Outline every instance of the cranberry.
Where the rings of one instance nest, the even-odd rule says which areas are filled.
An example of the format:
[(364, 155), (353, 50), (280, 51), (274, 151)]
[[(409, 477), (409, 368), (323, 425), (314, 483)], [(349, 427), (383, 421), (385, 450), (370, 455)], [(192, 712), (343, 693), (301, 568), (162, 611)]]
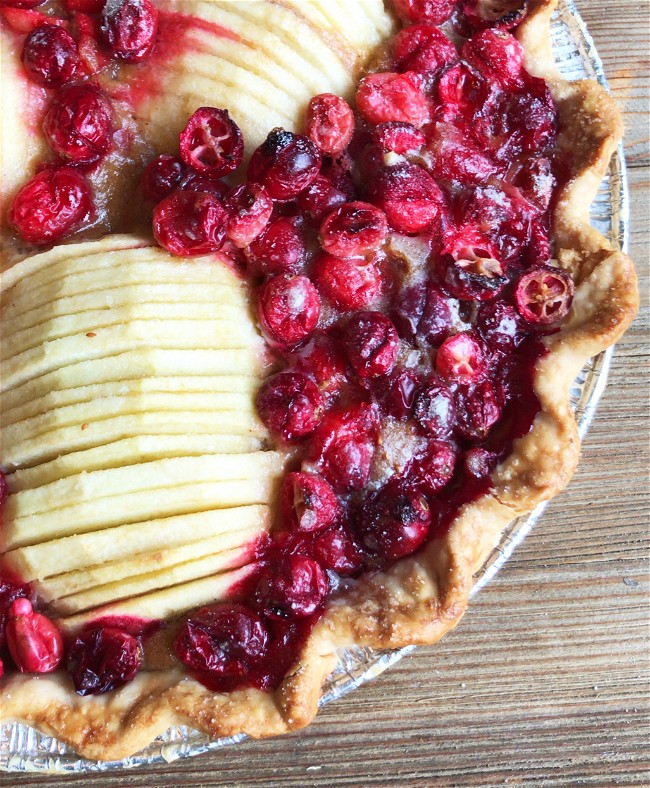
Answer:
[(445, 66), (457, 60), (458, 55), (455, 47), (439, 28), (431, 24), (420, 24), (406, 27), (397, 34), (393, 42), (395, 67), (398, 72), (411, 71), (421, 73), (435, 73)]
[(490, 88), (486, 80), (475, 70), (466, 63), (462, 62), (446, 70), (438, 82), (438, 94), (443, 110), (442, 115), (445, 120), (452, 121), (457, 118), (467, 121), (472, 121), (477, 110), (484, 105), (490, 93)]
[(179, 184), (185, 173), (185, 166), (181, 159), (175, 156), (163, 154), (156, 157), (145, 167), (140, 180), (140, 190), (145, 200), (151, 203), (156, 204), (169, 195)]
[(9, 495), (9, 488), (7, 480), (6, 475), (1, 469), (0, 472), (0, 510), (5, 503)]
[(484, 380), (471, 387), (460, 387), (456, 393), (457, 427), (461, 434), (467, 439), (480, 441), (485, 439), (490, 430), (501, 416), (503, 408), (497, 391), (490, 381)]
[(540, 212), (545, 212), (549, 207), (555, 188), (557, 184), (550, 159), (539, 156), (531, 156), (512, 169), (512, 181), (524, 199)]
[(325, 176), (319, 175), (297, 198), (298, 206), (301, 211), (306, 214), (314, 220), (318, 222), (322, 221), (325, 215), (347, 201), (347, 197), (345, 193), (332, 184)]
[(303, 374), (283, 372), (266, 381), (257, 394), (256, 404), (260, 417), (269, 430), (288, 442), (295, 441), (313, 432), (320, 421), (323, 413), (323, 400), (316, 384)]
[(320, 240), (322, 248), (330, 254), (341, 257), (351, 257), (375, 250), (382, 244), (388, 232), (387, 220), (383, 212), (374, 206), (364, 202), (351, 202), (343, 205), (331, 212), (322, 223), (320, 231)]
[(497, 27), (503, 29), (511, 29), (520, 23), (526, 15), (528, 6), (528, 0), (464, 0), (461, 9), (466, 21), (476, 29), (483, 29), (489, 27)]
[(407, 234), (414, 234), (422, 232), (442, 216), (445, 206), (445, 200), (441, 190), (431, 176), (421, 166), (405, 163), (394, 166), (381, 168), (371, 181), (369, 194), (370, 199), (383, 210), (390, 224), (396, 231)]
[(323, 154), (330, 156), (336, 156), (343, 152), (352, 138), (354, 130), (354, 115), (348, 103), (343, 99), (333, 94), (327, 93), (315, 96), (311, 99), (308, 106), (306, 116), (306, 127), (307, 135)]
[(413, 343), (420, 340), (428, 344), (439, 344), (452, 330), (454, 326), (452, 308), (454, 301), (446, 296), (433, 285), (422, 282), (404, 289), (394, 302), (392, 318), (401, 337)]
[(255, 593), (255, 597), (258, 607), (270, 618), (306, 617), (313, 614), (321, 607), (329, 591), (329, 582), (323, 569), (315, 560), (299, 555), (288, 555), (278, 566), (268, 567), (261, 574)]
[(279, 201), (289, 201), (296, 197), (301, 191), (309, 186), (318, 176), (321, 164), (321, 153), (308, 137), (296, 134), (280, 129), (274, 129), (267, 137), (264, 143), (255, 150), (250, 160), (248, 168), (248, 177), (250, 181), (263, 185), (272, 199)]
[(181, 190), (173, 193), (161, 201), (153, 211), (153, 231), (157, 242), (172, 254), (180, 256), (193, 256), (215, 252), (221, 248), (225, 239), (227, 223), (227, 213), (217, 197), (209, 193)]
[(226, 184), (222, 181), (209, 177), (190, 169), (191, 170), (185, 172), (178, 186), (179, 189), (188, 191), (201, 192), (212, 195), (218, 198), (220, 202), (223, 202), (229, 190)]
[(39, 245), (52, 243), (61, 239), (75, 230), (89, 215), (93, 207), (92, 191), (87, 180), (74, 168), (66, 166), (45, 168), (24, 185), (15, 197), (9, 216), (9, 222), (16, 227), (22, 238), (29, 243)]
[(129, 682), (138, 674), (142, 661), (142, 647), (137, 638), (118, 628), (100, 625), (90, 628), (76, 637), (68, 651), (67, 668), (76, 691), (80, 695), (99, 695), (119, 687)]
[(482, 479), (489, 475), (497, 465), (498, 457), (495, 453), (487, 450), (481, 447), (473, 447), (466, 452), (463, 461), (463, 466), (466, 474), (477, 479)]
[(329, 407), (338, 395), (347, 381), (347, 367), (346, 362), (337, 344), (328, 334), (317, 332), (309, 343), (299, 354), (294, 356), (295, 365), (297, 370), (309, 375), (315, 380), (323, 397), (325, 405)]
[(420, 382), (420, 378), (414, 370), (408, 369), (401, 369), (384, 378), (378, 379), (375, 391), (378, 400), (387, 414), (399, 420), (406, 420), (412, 413), (416, 392)]
[(456, 413), (453, 394), (445, 382), (437, 378), (432, 378), (423, 389), (418, 392), (414, 404), (414, 416), (428, 434), (438, 439), (444, 439), (450, 436), (455, 426)]
[(325, 569), (332, 570), (343, 576), (355, 575), (363, 569), (365, 561), (362, 551), (345, 527), (341, 525), (337, 525), (318, 534), (314, 541), (313, 546), (314, 553), (319, 562)]
[(445, 181), (456, 181), (463, 184), (480, 183), (486, 180), (497, 172), (498, 167), (470, 136), (467, 132), (449, 123), (438, 123), (429, 142), (429, 148), (431, 156), (431, 173), (438, 179)]
[(22, 54), (22, 62), (31, 79), (39, 85), (52, 88), (58, 88), (73, 80), (80, 70), (81, 62), (75, 41), (68, 33), (59, 26), (48, 24), (43, 24), (33, 29), (25, 39)]
[(426, 22), (435, 25), (443, 24), (451, 15), (458, 0), (392, 0), (395, 11), (400, 18), (407, 22), (421, 23)]
[(400, 480), (392, 480), (366, 500), (359, 525), (361, 540), (367, 549), (385, 559), (395, 560), (411, 554), (423, 544), (427, 537), (431, 523), (431, 513), (426, 498), (418, 489), (405, 484)]
[(342, 258), (322, 253), (315, 262), (313, 275), (317, 286), (321, 294), (339, 310), (351, 310), (366, 307), (380, 296), (382, 289), (382, 275), (380, 269), (372, 262), (367, 262), (362, 258)]
[(504, 351), (511, 351), (520, 344), (523, 339), (523, 326), (521, 318), (513, 306), (502, 302), (491, 304), (483, 304), (478, 311), (477, 320), (477, 326), (484, 340), (494, 349)]
[(49, 145), (56, 154), (75, 164), (86, 165), (99, 161), (111, 146), (113, 125), (111, 103), (106, 94), (98, 88), (90, 84), (69, 85), (61, 89), (53, 101), (44, 119), (43, 130)]
[(258, 184), (245, 183), (230, 191), (223, 201), (229, 215), (227, 235), (236, 247), (244, 248), (254, 241), (262, 232), (269, 222), (273, 209), (273, 203), (263, 187)]
[(282, 273), (298, 273), (303, 267), (307, 251), (303, 235), (298, 221), (293, 218), (281, 217), (273, 222), (251, 243), (249, 251), (249, 259), (254, 271), (267, 275)]
[(481, 344), (475, 337), (468, 333), (460, 333), (446, 339), (439, 348), (436, 357), (436, 369), (446, 379), (463, 384), (471, 383), (483, 375), (486, 369), (487, 363), (484, 350)]
[(223, 691), (228, 691), (249, 684), (251, 671), (267, 653), (269, 642), (269, 633), (261, 619), (252, 609), (239, 604), (221, 603), (205, 607), (192, 614), (180, 629), (174, 641), (174, 650), (179, 660), (193, 671), (209, 674), (210, 686)]
[(16, 599), (27, 597), (28, 593), (28, 588), (11, 581), (5, 578), (0, 575), (0, 653), (2, 653), (5, 645), (6, 623), (8, 612), (12, 604)]
[(271, 341), (280, 345), (293, 345), (307, 338), (317, 325), (320, 313), (320, 303), (317, 290), (306, 276), (298, 276), (280, 275), (268, 280), (260, 291), (258, 305), (259, 320), (267, 336)]
[(88, 14), (100, 14), (106, 4), (106, 0), (63, 0), (63, 3), (66, 10), (71, 13), (76, 11)]
[(371, 124), (378, 124), (391, 121), (407, 122), (419, 128), (428, 122), (430, 115), (429, 104), (422, 90), (422, 77), (414, 72), (397, 73), (385, 72), (368, 76), (362, 79), (357, 90), (356, 99), (358, 112)]
[(452, 295), (462, 300), (484, 301), (494, 298), (503, 288), (507, 282), (504, 263), (499, 260), (496, 252), (489, 240), (473, 227), (469, 226), (460, 228), (450, 234), (438, 263), (439, 277), (446, 290)]
[(426, 138), (424, 134), (409, 123), (392, 121), (380, 124), (373, 129), (372, 138), (374, 144), (383, 151), (388, 152), (392, 152), (401, 155), (418, 150), (425, 144)]
[(34, 611), (28, 598), (20, 597), (13, 602), (8, 610), (5, 636), (9, 651), (14, 662), (22, 673), (46, 673), (55, 670), (62, 660), (64, 650), (63, 639), (59, 630), (48, 618)]
[(193, 113), (179, 137), (181, 157), (186, 164), (201, 174), (211, 177), (220, 177), (234, 171), (242, 161), (244, 150), (243, 134), (231, 118), (227, 110), (210, 107), (201, 107)]
[(349, 361), (358, 375), (363, 378), (369, 378), (384, 375), (390, 372), (395, 364), (399, 349), (399, 338), (396, 330), (390, 319), (380, 312), (359, 312), (350, 319), (344, 329), (342, 339)]
[(465, 43), (462, 52), (465, 59), (481, 71), (498, 80), (503, 87), (511, 88), (520, 84), (523, 65), (523, 49), (520, 43), (509, 33), (499, 30), (492, 30), (488, 29), (477, 34)]
[(304, 472), (295, 472), (287, 475), (284, 479), (280, 494), (280, 506), (285, 526), (291, 529), (306, 532), (320, 531), (333, 525), (338, 519), (340, 512), (338, 500), (331, 486), (323, 479), (313, 474)]
[(150, 0), (110, 0), (104, 5), (100, 26), (100, 33), (103, 41), (116, 59), (131, 63), (139, 62), (147, 58), (152, 52), (155, 46), (158, 29), (158, 12)]
[(449, 484), (453, 476), (457, 457), (457, 452), (455, 446), (449, 442), (434, 440), (429, 442), (424, 450), (418, 453), (411, 462), (407, 470), (407, 478), (410, 483), (414, 483), (427, 494), (432, 496), (436, 495)]
[(30, 9), (35, 8), (43, 4), (46, 0), (3, 0), (0, 5), (3, 7), (17, 8), (24, 9)]
[(545, 326), (558, 323), (569, 313), (573, 300), (575, 289), (572, 279), (566, 272), (561, 269), (548, 266), (537, 266), (524, 273), (520, 278), (516, 287), (515, 296), (517, 308), (522, 317), (532, 324)]
[(535, 153), (554, 145), (557, 129), (557, 114), (551, 94), (545, 82), (528, 77), (526, 92), (508, 94), (497, 116), (495, 132), (496, 136), (503, 136), (507, 138), (507, 152), (510, 158), (520, 152)]

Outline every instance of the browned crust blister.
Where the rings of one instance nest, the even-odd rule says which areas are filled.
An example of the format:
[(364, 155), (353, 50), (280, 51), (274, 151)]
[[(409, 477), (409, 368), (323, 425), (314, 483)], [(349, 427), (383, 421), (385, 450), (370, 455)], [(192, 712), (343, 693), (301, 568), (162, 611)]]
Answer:
[(275, 693), (247, 690), (215, 695), (179, 671), (147, 672), (119, 691), (95, 698), (80, 698), (71, 691), (66, 676), (11, 677), (2, 695), (3, 716), (21, 720), (72, 745), (79, 754), (92, 759), (113, 760), (133, 754), (170, 726), (184, 723), (216, 737), (243, 733), (256, 737), (272, 736), (308, 725), (315, 715), (322, 685), (336, 661), (335, 649), (356, 644), (380, 649), (435, 642), (458, 623), (466, 608), (474, 574), (486, 560), (508, 522), (558, 493), (569, 482), (579, 456), (579, 437), (569, 402), (569, 387), (586, 360), (616, 342), (633, 319), (639, 303), (633, 262), (589, 225), (589, 207), (622, 133), (622, 120), (613, 101), (602, 87), (588, 80), (570, 84), (558, 77), (551, 51), (549, 25), (557, 0), (538, 0), (517, 34), (525, 48), (525, 65), (530, 72), (547, 80), (558, 107), (561, 128), (560, 145), (571, 150), (575, 164), (573, 179), (562, 189), (555, 216), (555, 236), (560, 264), (569, 271), (577, 284), (571, 319), (547, 342), (549, 353), (537, 363), (534, 386), (542, 407), (529, 434), (515, 442), (512, 454), (493, 472), (493, 492), (463, 507), (444, 539), (433, 540), (419, 556), (403, 559), (386, 572), (362, 578), (342, 597), (333, 600), (296, 663)]

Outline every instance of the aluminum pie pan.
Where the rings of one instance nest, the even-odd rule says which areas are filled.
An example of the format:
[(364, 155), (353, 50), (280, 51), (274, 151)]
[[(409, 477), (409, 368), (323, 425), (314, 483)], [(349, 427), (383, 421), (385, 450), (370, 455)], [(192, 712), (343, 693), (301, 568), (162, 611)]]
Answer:
[[(119, 761), (103, 762), (78, 757), (71, 747), (24, 724), (15, 722), (0, 725), (0, 768), (8, 771), (73, 773), (98, 772), (171, 762), (176, 759), (197, 755), (240, 742), (245, 735), (214, 739), (205, 734), (185, 726), (176, 726), (165, 732), (139, 753)], [(572, 0), (561, 0), (552, 20), (551, 35), (555, 57), (561, 74), (568, 80), (591, 78), (608, 88), (602, 64), (592, 39)], [(592, 225), (623, 251), (627, 251), (629, 232), (629, 199), (624, 148), (620, 142), (589, 213)], [(338, 665), (327, 679), (319, 705), (324, 705), (339, 698), (377, 676), (416, 648), (409, 646), (401, 649), (386, 651), (357, 647), (339, 650)], [(569, 392), (581, 439), (586, 435), (605, 387), (613, 354), (613, 347), (587, 361)], [(505, 529), (499, 542), (475, 577), (472, 596), (490, 582), (541, 517), (546, 507), (544, 502), (528, 515), (516, 518)]]

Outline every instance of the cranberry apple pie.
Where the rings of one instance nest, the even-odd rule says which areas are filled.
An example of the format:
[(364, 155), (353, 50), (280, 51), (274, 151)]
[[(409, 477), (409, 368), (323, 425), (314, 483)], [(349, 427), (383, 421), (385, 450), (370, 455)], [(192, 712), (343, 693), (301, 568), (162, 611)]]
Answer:
[(507, 523), (563, 489), (576, 466), (580, 445), (567, 391), (586, 359), (617, 341), (636, 312), (637, 295), (633, 264), (588, 224), (588, 210), (622, 130), (619, 114), (603, 89), (590, 81), (568, 84), (555, 71), (548, 28), (556, 0), (247, 0), (3, 0), (1, 415), (0, 641), (2, 714), (60, 738), (88, 758), (115, 759), (134, 753), (171, 725), (186, 724), (214, 735), (271, 736), (309, 724), (337, 649), (355, 644), (380, 648), (434, 642), (459, 622), (473, 579)]

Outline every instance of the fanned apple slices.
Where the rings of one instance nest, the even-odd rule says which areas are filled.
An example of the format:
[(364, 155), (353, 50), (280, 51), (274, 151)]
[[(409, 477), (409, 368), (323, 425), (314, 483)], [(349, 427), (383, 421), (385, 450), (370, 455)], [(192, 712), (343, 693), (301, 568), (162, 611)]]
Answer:
[(253, 406), (263, 363), (263, 345), (250, 314), (247, 292), (225, 263), (213, 256), (184, 262), (130, 237), (114, 236), (100, 241), (64, 246), (20, 262), (2, 276), (2, 360), (0, 369), (2, 461), (11, 493), (3, 511), (2, 567), (31, 583), (68, 630), (103, 615), (131, 615), (146, 619), (160, 619), (222, 597), (250, 571), (257, 543), (270, 526), (269, 505), (284, 464), (282, 454), (263, 450), (266, 435)]

